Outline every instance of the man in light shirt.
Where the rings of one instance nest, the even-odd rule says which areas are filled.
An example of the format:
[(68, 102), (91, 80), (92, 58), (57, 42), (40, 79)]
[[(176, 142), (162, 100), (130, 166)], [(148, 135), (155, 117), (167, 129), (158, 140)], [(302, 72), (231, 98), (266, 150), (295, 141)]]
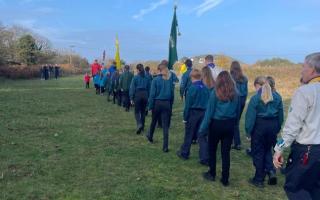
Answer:
[(205, 61), (206, 67), (207, 65), (210, 69), (212, 74), (213, 79), (216, 81), (217, 76), (223, 71), (220, 67), (215, 65), (214, 62), (214, 57), (212, 55), (208, 55), (205, 57)]
[(278, 168), (282, 166), (284, 161), (282, 153), (285, 148), (291, 146), (291, 152), (288, 159), (286, 168), (285, 170), (286, 180), (284, 188), (290, 200), (310, 200), (320, 200), (320, 52), (308, 55), (305, 59), (301, 73), (303, 85), (297, 89), (292, 99), (288, 115), (282, 134), (282, 139), (279, 140), (274, 148), (275, 152), (273, 160), (274, 165)]

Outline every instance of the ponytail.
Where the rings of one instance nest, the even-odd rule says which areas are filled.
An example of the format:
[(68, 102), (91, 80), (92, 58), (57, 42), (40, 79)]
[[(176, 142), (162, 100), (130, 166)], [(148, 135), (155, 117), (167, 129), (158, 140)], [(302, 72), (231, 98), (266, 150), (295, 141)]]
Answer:
[(267, 80), (263, 85), (262, 88), (261, 99), (264, 103), (265, 104), (269, 103), (269, 102), (273, 101), (272, 90), (270, 85)]

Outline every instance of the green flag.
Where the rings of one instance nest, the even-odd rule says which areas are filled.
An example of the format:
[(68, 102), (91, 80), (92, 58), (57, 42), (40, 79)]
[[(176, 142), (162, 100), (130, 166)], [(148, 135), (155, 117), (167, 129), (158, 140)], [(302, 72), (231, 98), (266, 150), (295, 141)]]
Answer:
[(174, 10), (174, 14), (172, 22), (170, 37), (169, 42), (169, 55), (168, 64), (168, 68), (171, 69), (173, 68), (173, 66), (178, 59), (177, 50), (177, 32), (178, 24), (176, 15), (176, 11), (177, 7), (175, 6)]

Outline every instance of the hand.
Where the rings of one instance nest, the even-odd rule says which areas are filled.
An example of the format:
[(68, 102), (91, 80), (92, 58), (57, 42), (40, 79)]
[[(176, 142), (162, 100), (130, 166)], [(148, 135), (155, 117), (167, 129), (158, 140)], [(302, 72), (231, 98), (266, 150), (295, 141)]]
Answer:
[(184, 120), (181, 122), (186, 123), (188, 122)]
[(251, 141), (251, 137), (246, 136), (248, 137), (245, 138), (249, 141)]
[(134, 105), (134, 101), (131, 100), (131, 105)]
[(273, 163), (276, 168), (281, 168), (281, 167), (283, 164), (284, 160), (283, 156), (281, 152), (277, 152), (277, 150), (274, 154), (273, 159)]

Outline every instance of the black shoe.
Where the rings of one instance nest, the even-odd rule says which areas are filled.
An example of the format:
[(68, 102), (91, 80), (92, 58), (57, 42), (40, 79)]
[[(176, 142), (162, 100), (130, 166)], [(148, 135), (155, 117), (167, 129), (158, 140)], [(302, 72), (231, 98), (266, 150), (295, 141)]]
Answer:
[(168, 153), (169, 151), (169, 149), (168, 148), (164, 148), (163, 151), (164, 153)]
[(183, 160), (187, 160), (188, 158), (182, 155), (181, 152), (182, 151), (178, 151), (177, 150), (176, 155)]
[(209, 162), (207, 161), (202, 160), (198, 162), (200, 163), (199, 164), (206, 166), (209, 166)]
[(151, 143), (153, 143), (153, 139), (149, 137), (151, 136), (147, 135), (146, 136), (147, 140)]
[(259, 188), (263, 188), (264, 186), (263, 182), (260, 182), (256, 181), (252, 178), (251, 177), (248, 181), (248, 183), (254, 186)]
[(208, 171), (209, 172), (205, 172), (202, 174), (203, 178), (209, 181), (215, 181), (215, 177), (211, 175), (212, 174)]
[(141, 126), (136, 130), (136, 134), (140, 134), (142, 131), (143, 127)]
[(246, 150), (246, 154), (251, 157), (252, 157), (252, 153), (251, 148), (247, 148)]
[(271, 170), (268, 174), (269, 176), (268, 185), (276, 185), (277, 183), (277, 178), (274, 172), (272, 171)]
[(222, 185), (226, 187), (229, 186), (229, 181), (222, 178), (221, 177), (220, 181), (222, 184)]

